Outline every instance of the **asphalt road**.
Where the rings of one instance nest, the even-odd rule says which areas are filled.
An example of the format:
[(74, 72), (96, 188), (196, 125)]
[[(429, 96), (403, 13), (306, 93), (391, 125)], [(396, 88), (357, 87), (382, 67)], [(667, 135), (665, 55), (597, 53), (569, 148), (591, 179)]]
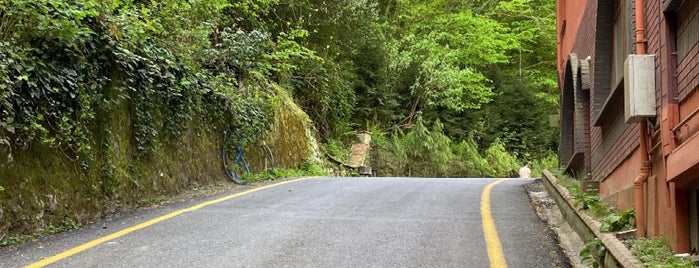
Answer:
[[(77, 230), (27, 243), (17, 247), (0, 249), (0, 267), (21, 267), (27, 265), (54, 267), (499, 267), (570, 267), (551, 230), (536, 216), (525, 189), (525, 185), (538, 182), (528, 179), (508, 179), (492, 185), (497, 179), (358, 178), (311, 178), (254, 188), (253, 192), (243, 191), (128, 213), (108, 222), (102, 222)], [(483, 206), (484, 191), (490, 183), (488, 209)], [(498, 253), (505, 258), (501, 264), (496, 261)], [(493, 223), (489, 231), (489, 217)]]

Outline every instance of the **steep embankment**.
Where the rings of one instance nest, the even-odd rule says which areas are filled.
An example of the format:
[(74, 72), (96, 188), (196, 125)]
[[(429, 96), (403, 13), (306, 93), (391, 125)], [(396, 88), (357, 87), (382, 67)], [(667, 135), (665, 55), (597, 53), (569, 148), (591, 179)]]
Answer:
[[(222, 171), (220, 155), (222, 133), (214, 128), (204, 127), (206, 114), (198, 114), (191, 120), (182, 123), (184, 127), (181, 135), (173, 138), (157, 134), (153, 140), (154, 148), (150, 157), (138, 158), (133, 137), (133, 117), (130, 108), (133, 104), (127, 98), (115, 98), (114, 104), (107, 114), (98, 114), (102, 119), (98, 127), (106, 128), (88, 142), (93, 146), (95, 158), (86, 161), (70, 158), (61, 148), (51, 147), (41, 143), (32, 144), (25, 150), (15, 151), (12, 162), (0, 164), (0, 184), (6, 189), (0, 192), (0, 240), (24, 233), (32, 233), (89, 222), (109, 213), (132, 208), (159, 200), (180, 192), (221, 182), (230, 183)], [(274, 118), (271, 129), (265, 136), (264, 141), (273, 150), (277, 167), (288, 168), (297, 168), (308, 161), (314, 161), (317, 150), (308, 117), (281, 88), (274, 87), (276, 91), (270, 99), (272, 103)], [(259, 169), (263, 160), (258, 145), (252, 144), (245, 150), (253, 171)], [(164, 122), (158, 121), (153, 124), (161, 127)]]

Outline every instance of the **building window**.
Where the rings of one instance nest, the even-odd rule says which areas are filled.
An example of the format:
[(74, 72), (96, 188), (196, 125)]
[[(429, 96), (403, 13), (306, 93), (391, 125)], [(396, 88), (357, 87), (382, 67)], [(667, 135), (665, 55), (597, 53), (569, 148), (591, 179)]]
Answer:
[[(696, 30), (699, 29), (699, 13), (691, 13), (692, 8), (690, 4), (689, 7), (683, 7), (679, 14), (679, 30), (677, 36), (677, 52), (678, 62), (682, 62), (685, 58), (690, 52), (699, 42), (699, 31)], [(694, 10), (697, 10), (696, 3), (695, 4)]]
[(593, 73), (594, 79), (591, 94), (592, 99), (591, 120), (594, 126), (601, 126), (617, 114), (609, 113), (611, 103), (617, 103), (616, 98), (623, 98), (623, 85), (623, 73), (624, 61), (633, 50), (635, 34), (632, 29), (633, 24), (631, 4), (631, 0), (614, 0), (610, 1), (599, 1), (597, 12), (597, 28), (595, 32), (595, 48)]
[(624, 62), (628, 55), (632, 53), (633, 45), (633, 35), (631, 27), (631, 7), (630, 0), (616, 0), (614, 3), (614, 18), (612, 46), (612, 69), (610, 85), (611, 89), (614, 90), (618, 88), (623, 78), (623, 70)]

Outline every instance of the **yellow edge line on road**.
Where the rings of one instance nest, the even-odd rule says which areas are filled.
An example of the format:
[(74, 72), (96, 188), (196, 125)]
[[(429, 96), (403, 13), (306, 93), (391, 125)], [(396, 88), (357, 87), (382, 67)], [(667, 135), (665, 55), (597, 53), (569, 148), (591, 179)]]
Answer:
[(481, 211), (482, 221), (488, 255), (490, 263), (490, 267), (499, 268), (506, 268), (507, 266), (502, 248), (492, 216), (490, 205), (490, 193), (492, 188), (496, 185), (508, 179), (501, 179), (487, 185), (482, 193), (481, 200)]
[(194, 211), (210, 205), (218, 203), (258, 191), (286, 184), (305, 180), (312, 177), (305, 177), (303, 178), (281, 182), (261, 187), (230, 195), (217, 199), (205, 202), (183, 209), (172, 212), (136, 225), (96, 239), (54, 255), (28, 265), (24, 267), (26, 268), (43, 267), (84, 251), (106, 242), (123, 236), (135, 231), (142, 229), (182, 214), (188, 212)]

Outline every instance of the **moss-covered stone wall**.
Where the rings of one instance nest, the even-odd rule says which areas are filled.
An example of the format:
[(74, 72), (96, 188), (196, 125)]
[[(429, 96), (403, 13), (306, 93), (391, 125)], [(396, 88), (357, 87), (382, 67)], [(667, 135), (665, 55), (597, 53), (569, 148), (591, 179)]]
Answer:
[(263, 143), (269, 147), (274, 157), (275, 167), (281, 168), (296, 169), (306, 162), (315, 160), (313, 156), (317, 154), (318, 149), (313, 136), (313, 132), (311, 128), (311, 122), (307, 114), (296, 105), (288, 94), (280, 88), (275, 87), (275, 101), (274, 121), (270, 130), (262, 140), (245, 148), (245, 154), (248, 161), (253, 172), (262, 171), (267, 166), (265, 162), (265, 157), (261, 148)]
[[(53, 148), (40, 144), (33, 144), (28, 148), (13, 152), (13, 161), (0, 164), (0, 185), (5, 189), (0, 192), (0, 240), (7, 237), (38, 232), (51, 225), (56, 226), (67, 220), (82, 224), (92, 221), (112, 212), (128, 209), (153, 202), (158, 199), (192, 189), (217, 183), (230, 183), (222, 170), (220, 155), (222, 134), (215, 131), (205, 131), (199, 119), (184, 123), (189, 127), (175, 140), (156, 137), (154, 150), (150, 157), (136, 161), (134, 154), (134, 145), (131, 139), (131, 117), (128, 100), (122, 99), (114, 107), (98, 127), (107, 127), (110, 131), (95, 131), (99, 134), (91, 141), (96, 157), (86, 162), (81, 159), (71, 159), (59, 148)], [(273, 127), (263, 140), (273, 151), (277, 167), (295, 168), (312, 159), (314, 145), (308, 117), (280, 88), (276, 98)], [(246, 147), (246, 156), (254, 172), (265, 169), (259, 143)]]

